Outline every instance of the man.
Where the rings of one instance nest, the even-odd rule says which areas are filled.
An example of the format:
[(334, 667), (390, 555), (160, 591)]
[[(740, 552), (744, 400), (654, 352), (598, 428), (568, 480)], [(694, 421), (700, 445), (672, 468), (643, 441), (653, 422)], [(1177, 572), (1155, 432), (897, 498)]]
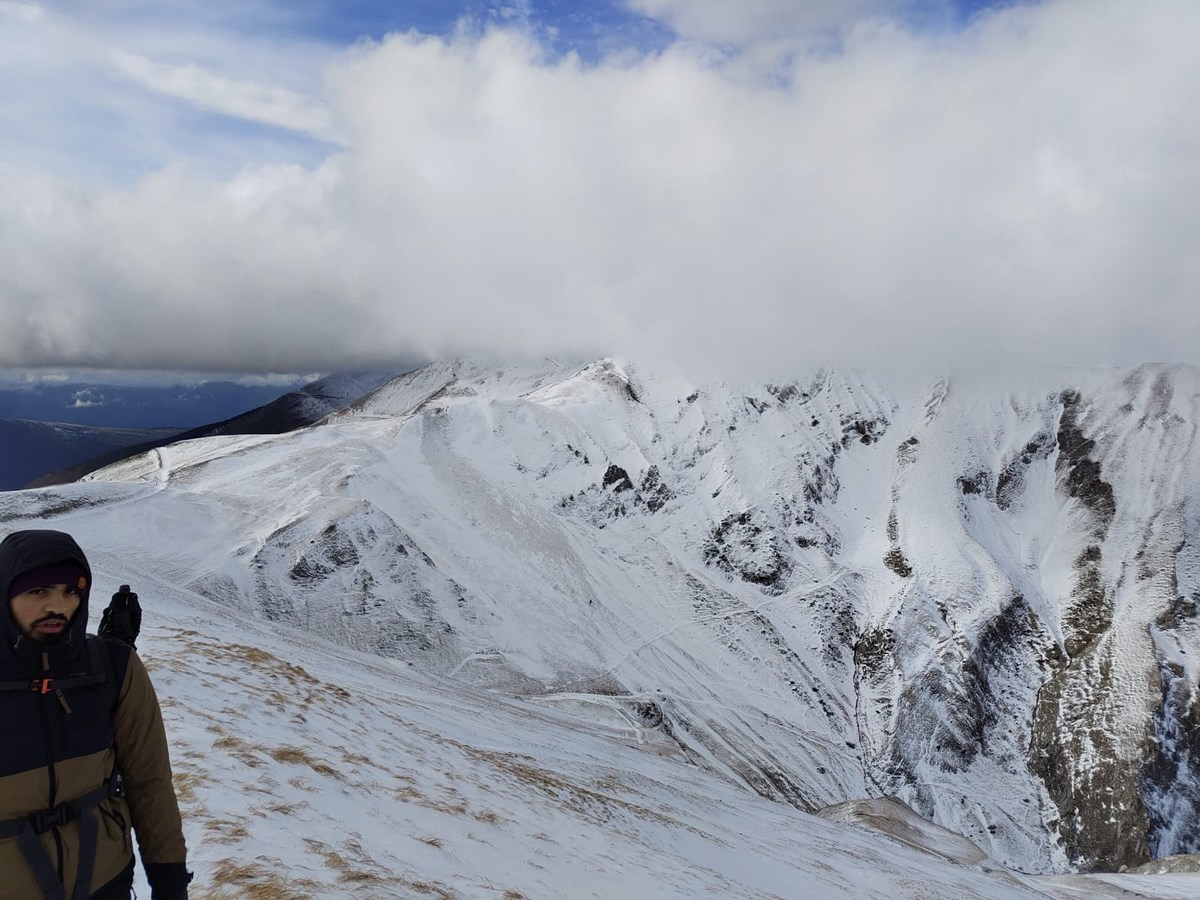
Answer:
[(180, 814), (173, 786), (165, 731), (156, 695), (145, 668), (129, 645), (85, 634), (92, 577), (86, 557), (71, 536), (58, 531), (36, 530), (11, 533), (0, 544), (0, 597), (7, 601), (0, 615), (0, 721), (5, 732), (0, 742), (0, 900), (86, 900), (129, 900), (134, 864), (129, 827), (136, 831), (140, 853), (154, 900), (186, 900), (189, 876)]

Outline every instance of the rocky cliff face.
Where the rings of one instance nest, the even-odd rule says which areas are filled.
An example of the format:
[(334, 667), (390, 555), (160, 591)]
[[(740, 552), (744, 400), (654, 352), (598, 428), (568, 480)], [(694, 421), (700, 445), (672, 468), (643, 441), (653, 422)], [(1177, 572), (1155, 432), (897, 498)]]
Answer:
[(585, 366), (482, 367), (457, 362), (418, 370), (368, 395), (334, 421), (280, 438), (186, 444), (97, 475), (89, 484), (4, 500), (9, 517), (51, 512), (78, 530), (104, 518), (94, 540), (115, 544), (150, 520), (165, 571), (220, 601), (439, 673), (577, 711), (585, 695), (616, 697), (691, 760), (768, 797), (809, 810), (858, 798), (895, 796), (932, 821), (969, 838), (994, 858), (1026, 871), (1106, 870), (1199, 850), (1200, 678), (1199, 372), (1186, 367), (1050, 373), (1013, 382), (949, 379), (922, 386), (883, 385), (867, 378), (819, 370), (784, 385), (694, 385), (605, 359)]

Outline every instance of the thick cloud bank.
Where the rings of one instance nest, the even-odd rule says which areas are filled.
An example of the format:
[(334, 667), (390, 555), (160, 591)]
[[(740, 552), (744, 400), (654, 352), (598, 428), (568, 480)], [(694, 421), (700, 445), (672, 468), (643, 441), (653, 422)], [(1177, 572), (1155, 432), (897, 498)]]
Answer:
[[(820, 360), (856, 365), (1054, 360), (1079, 364), (1192, 359), (1200, 317), (1199, 120), (1194, 114), (1200, 5), (1188, 0), (1062, 0), (996, 11), (957, 31), (919, 32), (878, 18), (878, 3), (857, 3), (874, 17), (843, 28), (836, 48), (754, 43), (722, 52), (683, 39), (655, 55), (618, 54), (594, 63), (549, 58), (528, 30), (495, 30), (440, 39), (412, 33), (349, 49), (328, 68), (321, 96), (310, 103), (281, 88), (282, 112), (259, 118), (336, 139), (317, 166), (261, 162), (216, 180), (189, 158), (126, 181), (79, 180), (58, 169), (0, 166), (0, 362), (292, 371), (376, 365), (403, 356), (484, 350), (556, 354), (611, 352), (765, 372)], [(252, 101), (205, 100), (209, 108), (260, 109), (273, 95), (256, 79)], [(642, 0), (644, 12), (675, 15), (681, 4)], [(697, 3), (693, 30), (717, 32), (702, 16), (718, 6)], [(166, 72), (116, 56), (141, 79)], [(236, 82), (209, 79), (206, 97)], [(179, 96), (202, 78), (162, 88)]]

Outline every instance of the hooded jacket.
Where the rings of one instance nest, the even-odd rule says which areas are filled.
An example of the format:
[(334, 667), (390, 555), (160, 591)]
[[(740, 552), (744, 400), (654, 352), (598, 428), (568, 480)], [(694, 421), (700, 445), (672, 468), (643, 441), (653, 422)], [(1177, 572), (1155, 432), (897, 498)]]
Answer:
[[(83, 567), (91, 587), (91, 569), (82, 551), (70, 535), (57, 531), (39, 530), (11, 533), (0, 545), (0, 683), (30, 682), (30, 690), (0, 690), (0, 722), (6, 734), (0, 744), (0, 823), (11, 822), (108, 790), (123, 780), (123, 794), (106, 797), (84, 813), (98, 818), (98, 832), (90, 880), (77, 885), (81, 859), (81, 819), (52, 824), (38, 839), (68, 898), (86, 897), (122, 874), (132, 863), (131, 825), (137, 836), (140, 853), (155, 897), (186, 897), (186, 851), (172, 777), (165, 731), (156, 695), (144, 666), (131, 649), (115, 641), (104, 641), (113, 681), (56, 688), (54, 683), (96, 674), (95, 657), (88, 651), (86, 591), (62, 641), (44, 644), (25, 638), (13, 618), (7, 593), (15, 576), (43, 566), (71, 560)], [(27, 900), (45, 895), (16, 837), (0, 837), (0, 900)]]

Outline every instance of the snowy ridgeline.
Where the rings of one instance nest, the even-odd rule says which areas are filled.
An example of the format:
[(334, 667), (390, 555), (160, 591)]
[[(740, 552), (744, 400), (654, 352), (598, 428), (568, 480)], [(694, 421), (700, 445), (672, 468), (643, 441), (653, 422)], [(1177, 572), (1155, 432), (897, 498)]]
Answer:
[[(389, 383), (318, 426), (278, 437), (212, 438), (173, 446), (98, 473), (79, 485), (0, 497), (11, 527), (37, 522), (73, 531), (115, 582), (139, 580), (142, 596), (168, 598), (147, 650), (167, 698), (197, 864), (212, 885), (280, 881), (298, 896), (615, 896), (1104, 896), (1110, 882), (1157, 897), (1200, 896), (1199, 875), (1021, 877), (1002, 867), (1028, 872), (1111, 870), (1197, 849), (1195, 602), (1200, 596), (1194, 439), (1200, 374), (1188, 368), (1053, 373), (1012, 386), (949, 382), (900, 389), (823, 371), (784, 385), (696, 386), (604, 362), (493, 369), (455, 362), (426, 367)], [(900, 804), (835, 806), (893, 795)]]

